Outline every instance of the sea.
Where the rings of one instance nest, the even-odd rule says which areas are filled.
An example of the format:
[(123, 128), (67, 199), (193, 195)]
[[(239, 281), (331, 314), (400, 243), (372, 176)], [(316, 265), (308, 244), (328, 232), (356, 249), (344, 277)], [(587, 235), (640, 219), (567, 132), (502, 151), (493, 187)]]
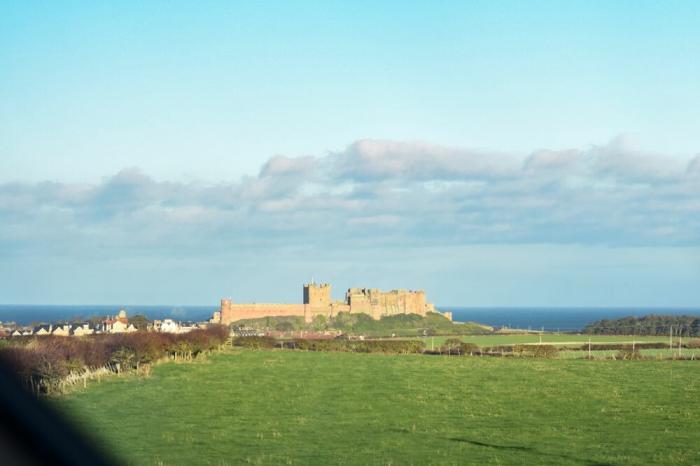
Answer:
[(443, 306), (438, 309), (453, 311), (453, 321), (465, 322), (470, 321), (485, 324), (496, 327), (506, 327), (516, 329), (574, 332), (582, 330), (586, 325), (602, 319), (615, 319), (632, 316), (639, 317), (652, 314), (659, 315), (688, 315), (700, 317), (700, 307), (694, 308), (661, 307), (655, 308), (629, 308), (539, 307), (456, 307)]
[[(615, 319), (630, 316), (640, 316), (652, 314), (663, 315), (692, 315), (700, 317), (700, 307), (694, 308), (661, 307), (655, 308), (612, 308), (554, 307), (484, 307), (438, 306), (439, 310), (453, 312), (453, 320), (460, 322), (472, 321), (498, 327), (552, 331), (580, 331), (588, 324), (603, 319)], [(20, 325), (26, 325), (76, 319), (88, 319), (92, 316), (114, 315), (123, 309), (130, 315), (143, 314), (152, 319), (170, 318), (180, 321), (207, 321), (218, 306), (138, 305), (0, 305), (0, 322), (15, 322)]]

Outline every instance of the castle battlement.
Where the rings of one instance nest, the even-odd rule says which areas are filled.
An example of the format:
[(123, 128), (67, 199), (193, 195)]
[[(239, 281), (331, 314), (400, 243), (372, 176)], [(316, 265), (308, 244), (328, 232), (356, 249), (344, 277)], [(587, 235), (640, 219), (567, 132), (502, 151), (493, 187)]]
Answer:
[(428, 312), (434, 312), (434, 305), (426, 302), (426, 296), (424, 290), (414, 291), (402, 289), (384, 291), (374, 288), (349, 288), (346, 293), (344, 301), (333, 301), (331, 297), (332, 285), (325, 283), (320, 284), (312, 283), (303, 284), (303, 296), (301, 304), (269, 304), (253, 303), (243, 304), (235, 303), (230, 299), (222, 299), (220, 310), (213, 316), (212, 320), (227, 325), (238, 320), (282, 316), (303, 316), (306, 322), (311, 322), (315, 316), (320, 315), (331, 318), (341, 312), (364, 313), (375, 319), (379, 319), (384, 316), (403, 314), (417, 314), (423, 316)]

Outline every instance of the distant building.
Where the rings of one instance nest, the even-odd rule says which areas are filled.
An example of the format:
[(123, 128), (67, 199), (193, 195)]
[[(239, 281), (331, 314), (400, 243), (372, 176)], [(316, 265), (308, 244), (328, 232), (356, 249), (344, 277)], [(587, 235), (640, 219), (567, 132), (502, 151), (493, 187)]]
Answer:
[(137, 331), (134, 325), (128, 323), (128, 319), (126, 311), (121, 309), (116, 317), (109, 317), (102, 322), (101, 326), (100, 331), (104, 333), (129, 333)]
[(179, 323), (171, 319), (164, 319), (160, 325), (159, 331), (166, 333), (180, 333), (180, 327)]
[(53, 329), (50, 333), (55, 336), (70, 336), (71, 332), (70, 333), (71, 327), (71, 326), (67, 324), (63, 325), (59, 325), (53, 328)]
[(0, 332), (4, 332), (8, 334), (10, 334), (15, 330), (17, 329), (17, 325), (16, 322), (12, 321), (8, 321), (6, 322), (0, 322)]
[(51, 324), (47, 325), (41, 325), (36, 327), (32, 330), (32, 334), (35, 335), (39, 336), (43, 336), (52, 334), (53, 330), (53, 326), (54, 325)]
[(195, 322), (181, 322), (168, 318), (163, 320), (155, 320), (153, 324), (153, 330), (156, 331), (166, 333), (186, 333), (199, 328), (202, 328), (201, 325)]
[(73, 324), (71, 327), (71, 334), (75, 336), (82, 336), (94, 334), (96, 332), (90, 327), (89, 323), (82, 323), (78, 324)]
[(195, 322), (182, 322), (178, 325), (180, 326), (179, 331), (179, 333), (186, 333), (199, 328), (198, 324)]
[[(383, 291), (371, 288), (351, 288), (347, 290), (344, 301), (331, 301), (331, 285), (310, 283), (303, 286), (303, 304), (238, 304), (229, 299), (222, 299), (220, 310), (214, 313), (210, 322), (227, 325), (238, 320), (283, 316), (302, 316), (306, 322), (310, 322), (317, 316), (333, 317), (341, 312), (358, 313), (364, 313), (375, 319), (379, 319), (385, 316), (404, 314), (417, 314), (424, 317), (428, 312), (436, 312), (434, 305), (426, 302), (426, 296), (424, 291), (399, 290)], [(451, 314), (444, 314), (446, 318), (451, 318)]]
[(44, 336), (48, 335), (61, 336), (79, 336), (93, 334), (95, 333), (95, 329), (91, 328), (89, 323), (80, 323), (78, 324), (64, 324), (54, 325), (52, 324), (40, 325), (33, 328), (17, 328), (9, 334), (13, 337), (32, 336)]

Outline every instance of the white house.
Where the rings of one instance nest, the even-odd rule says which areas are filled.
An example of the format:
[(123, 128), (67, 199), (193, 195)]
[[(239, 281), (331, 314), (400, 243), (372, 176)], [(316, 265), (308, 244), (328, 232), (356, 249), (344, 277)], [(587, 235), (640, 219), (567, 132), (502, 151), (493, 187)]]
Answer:
[(94, 329), (90, 328), (89, 324), (87, 323), (84, 323), (80, 324), (74, 324), (71, 328), (71, 334), (75, 336), (82, 336), (87, 335), (94, 334)]
[(184, 322), (184, 323), (180, 323), (180, 328), (179, 333), (186, 333), (199, 328), (196, 322)]
[(69, 336), (70, 334), (71, 326), (66, 324), (67, 325), (59, 325), (53, 328), (51, 332), (52, 335), (59, 336)]
[(161, 332), (170, 333), (180, 333), (180, 324), (171, 319), (164, 319), (161, 324), (160, 326), (160, 330)]
[(138, 331), (133, 324), (129, 324), (128, 321), (127, 315), (125, 310), (120, 310), (118, 316), (116, 317), (109, 318), (103, 321), (101, 330), (105, 333), (128, 333)]
[(35, 335), (39, 336), (46, 335), (50, 335), (53, 331), (53, 325), (51, 324), (47, 326), (46, 325), (42, 325), (34, 328), (32, 334)]
[(120, 320), (116, 320), (109, 323), (109, 332), (112, 333), (125, 333), (128, 326), (128, 323)]

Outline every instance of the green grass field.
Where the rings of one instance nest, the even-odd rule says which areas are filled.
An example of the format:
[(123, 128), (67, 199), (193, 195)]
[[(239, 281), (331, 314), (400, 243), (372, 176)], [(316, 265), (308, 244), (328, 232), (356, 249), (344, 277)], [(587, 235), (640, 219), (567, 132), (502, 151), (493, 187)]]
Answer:
[[(678, 350), (658, 349), (643, 349), (638, 352), (646, 358), (667, 359), (673, 359), (674, 357), (678, 357)], [(589, 356), (587, 351), (560, 351), (557, 357), (560, 359), (585, 359)], [(614, 350), (599, 350), (590, 352), (593, 359), (611, 359), (614, 355), (616, 358), (620, 351)], [(684, 357), (689, 357), (693, 356), (696, 359), (700, 360), (700, 349), (683, 349), (681, 355)]]
[(588, 361), (336, 353), (239, 350), (213, 356), (208, 361), (185, 364), (168, 363), (155, 368), (151, 377), (114, 379), (55, 400), (57, 405), (129, 464), (395, 464), (586, 464), (700, 464), (700, 364), (693, 361)]

